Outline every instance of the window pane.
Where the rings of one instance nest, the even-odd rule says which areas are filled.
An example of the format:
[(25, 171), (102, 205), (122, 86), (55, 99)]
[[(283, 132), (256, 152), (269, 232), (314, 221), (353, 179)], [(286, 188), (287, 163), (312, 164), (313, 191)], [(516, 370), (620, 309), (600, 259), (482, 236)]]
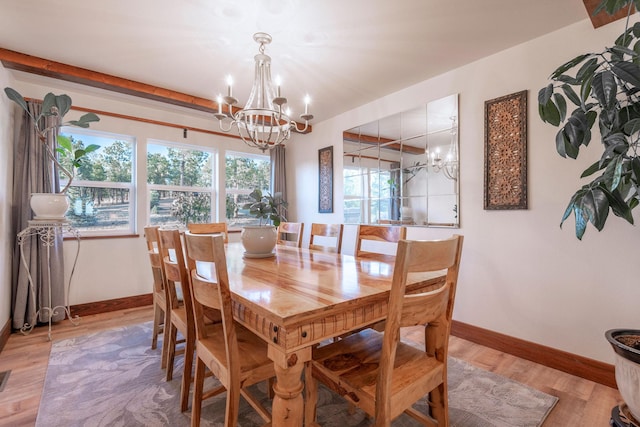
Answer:
[[(99, 145), (99, 149), (89, 153), (82, 158), (80, 166), (76, 170), (76, 180), (111, 182), (132, 183), (133, 148), (134, 141), (133, 137), (86, 130), (70, 127), (63, 127), (61, 133), (71, 140), (74, 149), (85, 148), (92, 144)], [(62, 159), (61, 163), (68, 169), (72, 169), (71, 159)], [(60, 174), (61, 180), (66, 180), (65, 174)]]
[(82, 233), (84, 231), (97, 232), (101, 231), (108, 232), (118, 231), (123, 232), (129, 232), (132, 220), (130, 213), (131, 201), (129, 189), (123, 188), (89, 187), (71, 186), (67, 193), (70, 200), (70, 207), (66, 214), (66, 218), (70, 221), (71, 225), (76, 228)]
[(148, 180), (149, 184), (170, 185), (185, 187), (211, 187), (212, 183), (212, 164), (213, 158), (212, 153), (204, 151), (160, 144), (155, 144), (149, 143), (147, 151), (147, 170)]
[(206, 192), (172, 191), (150, 190), (150, 223), (153, 225), (176, 225), (181, 226), (190, 223), (194, 223), (211, 222), (211, 203), (212, 193)]
[(226, 203), (226, 217), (229, 228), (240, 228), (246, 225), (259, 225), (259, 220), (249, 215), (249, 209), (244, 206), (251, 201), (249, 195), (253, 190), (258, 189), (264, 191), (269, 191), (270, 185), (270, 160), (269, 156), (254, 155), (247, 155), (238, 153), (226, 154), (225, 163)]

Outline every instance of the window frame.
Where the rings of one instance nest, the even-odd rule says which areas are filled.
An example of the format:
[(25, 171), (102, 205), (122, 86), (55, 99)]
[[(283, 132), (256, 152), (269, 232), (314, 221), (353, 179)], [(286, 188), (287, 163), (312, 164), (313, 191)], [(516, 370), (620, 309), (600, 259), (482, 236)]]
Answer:
[[(102, 181), (90, 180), (83, 180), (76, 177), (72, 180), (70, 187), (106, 188), (125, 189), (129, 191), (129, 200), (128, 213), (129, 223), (127, 229), (106, 229), (88, 230), (78, 227), (77, 229), (81, 237), (98, 237), (121, 236), (132, 235), (136, 233), (137, 227), (137, 210), (138, 196), (136, 183), (137, 179), (137, 154), (138, 142), (136, 137), (132, 135), (127, 135), (119, 133), (72, 126), (64, 126), (60, 128), (59, 133), (65, 135), (79, 135), (94, 136), (111, 139), (114, 141), (121, 140), (131, 144), (131, 182), (125, 182)], [(63, 187), (69, 181), (60, 177), (60, 186)], [(71, 226), (76, 228), (73, 221), (68, 220)]]
[[(146, 223), (151, 225), (151, 197), (152, 191), (168, 191), (185, 192), (208, 193), (210, 196), (210, 210), (209, 215), (213, 223), (218, 216), (218, 204), (219, 186), (217, 178), (218, 158), (219, 151), (217, 148), (183, 143), (152, 138), (147, 138), (146, 143), (144, 161), (144, 168), (146, 179), (146, 195), (147, 202), (145, 207), (146, 217)], [(163, 146), (167, 148), (174, 148), (208, 153), (211, 157), (211, 183), (209, 187), (186, 186), (182, 186), (166, 184), (153, 184), (149, 182), (148, 163), (149, 147), (154, 145), (157, 146)], [(170, 222), (169, 226), (176, 225)]]

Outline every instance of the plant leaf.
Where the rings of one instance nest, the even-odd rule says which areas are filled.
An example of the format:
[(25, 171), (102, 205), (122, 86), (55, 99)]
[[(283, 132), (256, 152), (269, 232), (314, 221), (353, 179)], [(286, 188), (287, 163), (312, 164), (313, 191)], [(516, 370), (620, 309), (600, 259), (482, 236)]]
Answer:
[(564, 121), (566, 117), (567, 107), (566, 101), (563, 96), (557, 93), (553, 94), (553, 98), (557, 107), (557, 109), (559, 113), (559, 123)]
[(587, 53), (588, 54), (583, 54), (576, 57), (562, 65), (553, 72), (550, 77), (551, 79), (555, 79), (566, 71), (580, 63), (586, 58), (591, 56), (593, 54)]
[(73, 148), (72, 143), (70, 138), (64, 135), (59, 134), (57, 137), (57, 142), (59, 146), (59, 147), (68, 152), (72, 152)]
[(59, 111), (59, 117), (63, 117), (67, 114), (71, 107), (72, 103), (71, 99), (68, 95), (64, 94), (60, 95), (55, 97), (55, 104)]
[(578, 96), (574, 90), (571, 86), (567, 84), (563, 84), (562, 86), (562, 90), (564, 91), (566, 97), (577, 106), (582, 106), (582, 103), (583, 104)]
[(28, 107), (26, 102), (20, 93), (19, 93), (15, 90), (7, 86), (4, 90), (8, 98), (13, 101), (17, 104), (25, 111), (30, 115)]
[(538, 95), (538, 103), (541, 105), (546, 105), (549, 101), (554, 91), (553, 84), (551, 83), (545, 87), (539, 90)]
[(636, 87), (640, 86), (640, 66), (634, 63), (628, 62), (618, 62), (620, 63), (613, 64), (612, 67), (613, 72), (622, 80), (627, 82)]
[(597, 100), (603, 107), (603, 109), (610, 109), (616, 104), (617, 88), (613, 72), (606, 70), (601, 73), (594, 75), (592, 83), (593, 93)]
[(581, 178), (584, 178), (591, 175), (596, 172), (602, 169), (600, 162), (601, 161), (597, 161), (590, 166), (581, 174)]

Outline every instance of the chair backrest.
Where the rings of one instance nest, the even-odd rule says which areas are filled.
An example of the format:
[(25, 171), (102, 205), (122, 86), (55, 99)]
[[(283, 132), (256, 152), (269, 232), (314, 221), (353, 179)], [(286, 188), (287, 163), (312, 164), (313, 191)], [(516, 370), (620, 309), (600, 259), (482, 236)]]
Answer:
[[(401, 327), (425, 325), (425, 351), (439, 361), (445, 363), (448, 353), (448, 346), (463, 240), (463, 236), (454, 235), (451, 239), (433, 241), (413, 241), (401, 240), (398, 244), (398, 248), (389, 300), (389, 306), (384, 333), (383, 348), (380, 361), (376, 394), (376, 402), (386, 402), (391, 396), (390, 384)], [(440, 270), (447, 270), (445, 284), (431, 291), (417, 294), (405, 294), (407, 283), (412, 283), (421, 273), (432, 272)]]
[(222, 318), (225, 340), (226, 365), (231, 370), (234, 363), (239, 360), (237, 337), (233, 318), (231, 293), (229, 283), (224, 244), (224, 239), (218, 235), (198, 235), (191, 233), (185, 233), (187, 260), (191, 282), (197, 339), (205, 339), (208, 335), (205, 327), (204, 314), (209, 309), (219, 310)]
[[(328, 224), (312, 223), (310, 236), (309, 249), (331, 252), (341, 253), (343, 230), (345, 225), (341, 224)], [(316, 237), (322, 237), (321, 242), (327, 242), (335, 239), (335, 244), (332, 246), (321, 244)], [(322, 238), (327, 238), (326, 240)]]
[[(406, 238), (406, 227), (401, 226), (358, 225), (355, 256), (360, 257), (378, 259), (383, 259), (391, 255), (395, 255), (397, 242)], [(383, 250), (387, 250), (389, 253), (379, 252), (373, 248), (378, 246), (381, 242), (386, 243)], [(389, 246), (393, 246), (393, 249), (388, 249)]]
[(303, 223), (285, 222), (281, 222), (278, 228), (277, 244), (296, 247), (300, 248), (302, 243), (304, 225)]
[(159, 229), (158, 232), (161, 250), (161, 258), (163, 263), (166, 281), (167, 297), (167, 303), (171, 310), (176, 309), (179, 305), (179, 300), (177, 287), (176, 283), (180, 283), (180, 288), (182, 295), (186, 312), (188, 326), (194, 327), (192, 301), (189, 283), (188, 271), (186, 267), (185, 260), (180, 231), (176, 229)]
[(159, 226), (148, 226), (144, 228), (144, 232), (153, 278), (153, 289), (154, 293), (164, 294), (165, 290), (165, 282), (164, 271), (160, 253), (160, 244), (158, 234)]
[(218, 223), (189, 223), (187, 226), (189, 232), (193, 234), (214, 234), (218, 233), (223, 234), (224, 238), (224, 243), (228, 243), (228, 230), (226, 222), (220, 222)]

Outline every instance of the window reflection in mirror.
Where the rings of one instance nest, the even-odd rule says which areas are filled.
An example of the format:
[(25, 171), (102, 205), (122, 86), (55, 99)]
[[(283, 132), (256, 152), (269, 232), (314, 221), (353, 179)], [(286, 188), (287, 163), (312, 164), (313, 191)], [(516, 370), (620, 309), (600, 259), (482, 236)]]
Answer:
[(457, 227), (459, 223), (457, 115), (458, 117), (457, 94), (427, 103), (429, 104), (344, 131), (344, 223), (424, 225), (430, 226)]

